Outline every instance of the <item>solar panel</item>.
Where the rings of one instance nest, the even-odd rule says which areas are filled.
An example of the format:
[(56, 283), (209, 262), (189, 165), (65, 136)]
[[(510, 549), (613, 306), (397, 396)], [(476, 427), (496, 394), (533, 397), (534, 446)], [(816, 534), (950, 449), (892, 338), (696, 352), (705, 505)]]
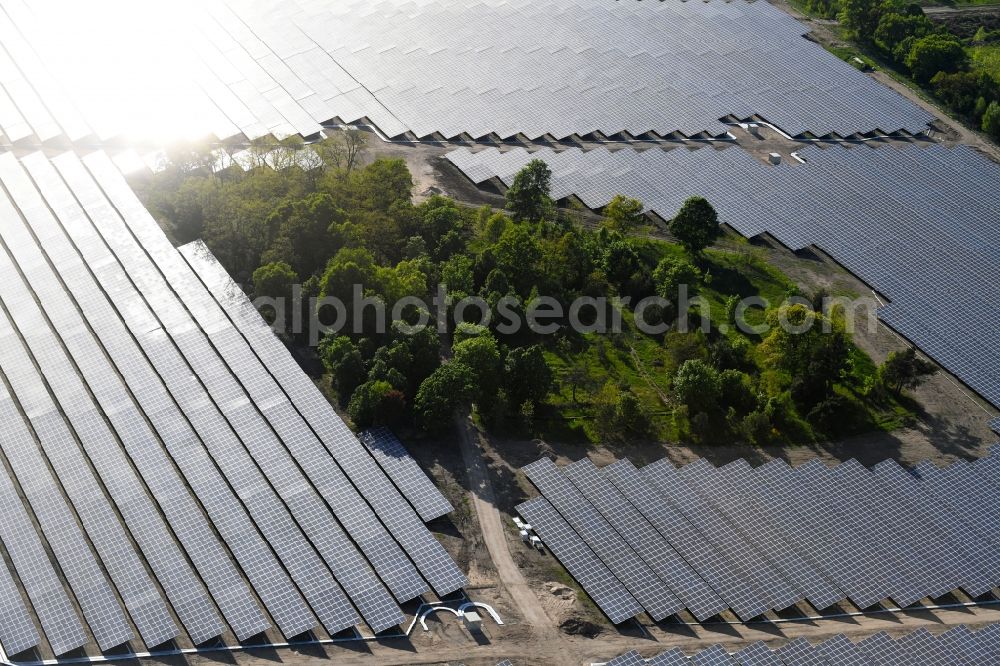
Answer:
[(556, 509), (543, 498), (539, 497), (516, 507), (517, 512), (531, 524), (546, 546), (587, 592), (597, 605), (614, 624), (619, 624), (633, 618), (643, 611), (642, 607), (562, 517)]
[(644, 562), (622, 539), (614, 529), (559, 470), (551, 460), (543, 458), (523, 468), (523, 472), (602, 560), (655, 620), (659, 621), (683, 608), (682, 604)]
[(883, 630), (859, 642), (857, 647), (870, 658), (876, 666), (896, 666), (913, 663), (907, 652)]
[(974, 635), (965, 625), (958, 625), (938, 635), (937, 639), (945, 656), (954, 664), (964, 666), (972, 666), (986, 662), (982, 660), (983, 655), (976, 655), (978, 646)]
[[(243, 551), (244, 570), (255, 577), (254, 586), (284, 634), (289, 637), (296, 636), (315, 627), (315, 620), (282, 568), (274, 559), (265, 542), (259, 539), (256, 524), (282, 557), (282, 562), (306, 588), (326, 584), (315, 596), (321, 599), (337, 593), (331, 577), (322, 574), (313, 549), (302, 543), (279, 500), (266, 487), (265, 482), (221, 415), (212, 405), (203, 386), (197, 383), (190, 367), (150, 311), (148, 305), (128, 279), (120, 264), (110, 263), (94, 271), (102, 285), (115, 295), (114, 305), (139, 343), (141, 351), (122, 359), (113, 359), (124, 374), (123, 363), (144, 355), (153, 366), (158, 377), (145, 373), (146, 384), (139, 390), (158, 390), (157, 381), (170, 391), (161, 408), (146, 411), (156, 414), (172, 403), (178, 405), (212, 457), (208, 460), (198, 445), (181, 447), (180, 453), (191, 467), (184, 472), (188, 481), (205, 483), (205, 491), (211, 499), (204, 503), (215, 511), (214, 522), (228, 522), (231, 531), (225, 541), (235, 550)], [(116, 214), (75, 156), (67, 154), (55, 160), (56, 165), (88, 212), (89, 222), (103, 228), (116, 224)], [(71, 231), (82, 236), (77, 244), (101, 247), (102, 243), (93, 226), (86, 225)], [(241, 512), (233, 513), (235, 497), (224, 498), (231, 484), (242, 499), (254, 522)], [(144, 261), (130, 248), (131, 254), (116, 255), (130, 264)], [(172, 419), (164, 425), (168, 429), (187, 429), (184, 424)], [(204, 479), (204, 475), (218, 469), (225, 478)], [(116, 247), (125, 237), (112, 237)], [(113, 257), (104, 245), (103, 257)]]
[(831, 664), (838, 666), (871, 666), (871, 660), (843, 634), (839, 634), (815, 646), (816, 651)]
[(725, 649), (718, 644), (691, 656), (691, 663), (695, 666), (732, 666), (737, 663), (728, 653)]
[(755, 507), (753, 495), (744, 491), (739, 493), (722, 479), (724, 474), (702, 459), (679, 469), (681, 477), (720, 513), (755, 549), (764, 554), (780, 573), (788, 581), (818, 608), (824, 608), (841, 599), (845, 596), (823, 579), (812, 564), (805, 561), (785, 540), (773, 523), (767, 512)]
[(925, 628), (921, 628), (898, 639), (898, 644), (914, 663), (924, 664), (928, 666), (951, 666), (953, 662), (945, 655), (942, 644)]
[(641, 666), (646, 663), (646, 662), (637, 651), (632, 650), (616, 657), (610, 661), (606, 662), (606, 666)]
[(776, 650), (776, 654), (787, 664), (794, 664), (797, 666), (829, 666), (830, 662), (820, 654), (818, 650), (808, 642), (805, 638), (799, 637)]
[(15, 655), (35, 647), (39, 644), (40, 638), (8, 568), (5, 564), (0, 563), (0, 647), (4, 652)]
[[(91, 378), (91, 390), (113, 424), (126, 434), (144, 426), (138, 413), (126, 423), (123, 418), (128, 398), (120, 391), (108, 391), (109, 371), (103, 356), (93, 353), (96, 341), (83, 329), (76, 309), (25, 227), (12, 220), (0, 233), (20, 265), (36, 267), (30, 271), (33, 293), (43, 310), (39, 310), (19, 279), (8, 282), (5, 296), (20, 299), (16, 319), (56, 399), (65, 407), (74, 405), (69, 422), (127, 525), (143, 526), (133, 532), (135, 540), (196, 643), (221, 635), (224, 628), (152, 501), (115, 440), (115, 435), (98, 413), (98, 405), (86, 398), (87, 388), (72, 367)], [(92, 539), (101, 550), (102, 558), (112, 557), (129, 568), (109, 567), (129, 610), (147, 645), (156, 646), (176, 637), (178, 631), (130, 545), (125, 530), (118, 526), (110, 506), (99, 499), (101, 491), (95, 480), (87, 474), (72, 476), (72, 468), (87, 469), (87, 461), (74, 447), (62, 449), (66, 462), (54, 465), (64, 483), (80, 484), (79, 490), (70, 489), (70, 496), (92, 507), (80, 513), (93, 516), (108, 535)], [(0, 176), (25, 215), (26, 224), (51, 241), (49, 251), (68, 249), (55, 234), (54, 222), (23, 173), (6, 161), (0, 161)], [(41, 376), (33, 379), (41, 385)], [(55, 332), (65, 332), (57, 339)]]
[(654, 528), (599, 471), (587, 457), (566, 467), (564, 472), (577, 488), (594, 506), (656, 574), (699, 620), (705, 620), (725, 610), (728, 606)]
[[(181, 249), (184, 255), (237, 327), (250, 343), (266, 369), (279, 384), (299, 413), (333, 456), (345, 474), (371, 505), (374, 512), (415, 563), (420, 572), (431, 584), (440, 597), (464, 587), (468, 581), (442, 547), (421, 522), (418, 516), (335, 412), (325, 397), (302, 371), (283, 344), (279, 341), (242, 292), (202, 245), (193, 244)], [(147, 219), (143, 228), (144, 245), (154, 237), (155, 223)]]
[(914, 523), (923, 529), (926, 543), (939, 545), (940, 550), (939, 557), (947, 566), (952, 567), (956, 574), (956, 583), (974, 597), (984, 594), (993, 588), (1000, 580), (994, 572), (1000, 571), (1000, 553), (991, 548), (941, 502), (936, 500), (913, 476), (891, 459), (876, 464), (872, 470), (878, 482), (892, 494), (892, 503), (912, 517)]
[(913, 533), (912, 516), (904, 513), (891, 500), (891, 496), (875, 483), (870, 472), (854, 459), (843, 462), (832, 470), (832, 476), (840, 480), (843, 488), (849, 489), (855, 513), (863, 520), (867, 530), (882, 546), (882, 552), (893, 552), (902, 565), (900, 569), (905, 572), (905, 583), (909, 596), (904, 599), (895, 598), (905, 606), (907, 599), (919, 600), (925, 596), (938, 597), (954, 590), (957, 584), (956, 575), (945, 571), (937, 554), (928, 551), (928, 546), (922, 545)]
[(662, 497), (628, 460), (619, 460), (614, 464), (604, 467), (602, 471), (628, 500), (657, 530), (663, 538), (669, 541), (730, 606), (741, 619), (749, 620), (767, 611), (767, 604), (761, 600), (747, 583), (690, 522), (670, 503), (664, 501)]
[(669, 460), (663, 459), (642, 468), (641, 473), (657, 487), (663, 495), (675, 505), (733, 563), (756, 589), (761, 598), (773, 609), (783, 609), (794, 604), (803, 598), (802, 593), (793, 589), (775, 569), (771, 562), (759, 553), (700, 496), (693, 492)]
[[(139, 362), (142, 357), (131, 337), (55, 224), (42, 225), (37, 219), (32, 228), (56, 257), (56, 265), (90, 325), (108, 352), (107, 357), (74, 347), (83, 375), (88, 378), (98, 399), (106, 399), (116, 407), (108, 413), (136, 467), (155, 496), (175, 532), (237, 637), (246, 640), (270, 626), (195, 502), (187, 493), (177, 491), (185, 485), (160, 447), (147, 445), (156, 436), (144, 426), (143, 414), (128, 407), (128, 397), (114, 379), (116, 373), (108, 359), (133, 360), (118, 367), (137, 402), (160, 433), (164, 444), (183, 470), (190, 468), (192, 485), (212, 518), (218, 518), (226, 493), (224, 483), (213, 477), (214, 467), (206, 457), (196, 455), (197, 448), (186, 444), (193, 437), (179, 413), (174, 416), (164, 389), (147, 364)], [(27, 167), (49, 197), (49, 203), (63, 218), (63, 223), (81, 245), (87, 258), (103, 268), (106, 275), (115, 273), (104, 246), (87, 242), (83, 214), (48, 162), (38, 154), (24, 159)], [(258, 562), (258, 567), (247, 566), (252, 581), (265, 558), (243, 559), (244, 552), (254, 538), (244, 523), (233, 530), (240, 540), (228, 540), (242, 563)], [(197, 607), (198, 596), (192, 593), (187, 603), (173, 602), (195, 641), (204, 638), (197, 625), (190, 625), (192, 614), (207, 618), (207, 609)], [(226, 536), (228, 519), (215, 523)], [(196, 604), (188, 613), (186, 603)], [(65, 330), (79, 329), (76, 323)]]
[(648, 666), (689, 666), (691, 662), (683, 652), (677, 647), (661, 653), (647, 660)]
[[(414, 135), (530, 137), (602, 134), (724, 134), (720, 118), (761, 116), (791, 134), (843, 135), (880, 130), (923, 132), (933, 116), (805, 38), (805, 27), (768, 3), (740, 2), (706, 8), (690, 3), (581, 3), (572, 1), (463, 3), (384, 1), (286, 4), (258, 0), (227, 5), (190, 6), (178, 22), (175, 16), (99, 7), (49, 14), (29, 3), (11, 5), (0, 24), (0, 37), (9, 55), (2, 71), (20, 74), (5, 84), (23, 115), (0, 116), (8, 136), (24, 136), (26, 121), (41, 141), (63, 134), (75, 139), (92, 134), (104, 140), (160, 124), (169, 129), (182, 121), (189, 133), (216, 137), (315, 134), (331, 118), (349, 122), (371, 120), (386, 136)], [(162, 72), (162, 65), (148, 53), (170, 54), (171, 100), (161, 87), (133, 75), (137, 71)], [(93, 76), (67, 55), (90, 49), (102, 76)], [(119, 61), (94, 44), (135, 44), (128, 62)], [(175, 118), (162, 111), (179, 97), (190, 111)], [(673, 75), (664, 78), (657, 66), (670, 61)]]
[(454, 509), (441, 493), (434, 485), (399, 440), (388, 428), (380, 427), (367, 430), (359, 435), (359, 440), (373, 456), (380, 466), (415, 509), (423, 521), (428, 522), (451, 513)]
[(769, 648), (763, 643), (758, 641), (735, 653), (734, 658), (741, 666), (783, 666), (782, 660)]
[[(83, 646), (87, 641), (86, 635), (39, 538), (32, 522), (5, 467), (0, 467), (0, 509), (4, 518), (0, 523), (0, 539), (27, 594), (47, 640), (56, 655), (61, 655)], [(19, 616), (15, 605), (10, 615), (12, 623), (4, 628), (2, 647), (12, 655), (37, 645), (39, 637), (30, 635), (35, 629), (29, 622), (27, 626)], [(14, 420), (10, 397), (5, 388), (0, 387), (0, 444), (9, 437), (18, 436), (18, 422)], [(16, 593), (8, 598), (14, 603), (17, 597)]]
[(840, 510), (829, 501), (829, 491), (805, 478), (800, 477), (800, 469), (793, 470), (783, 461), (775, 460), (755, 469), (755, 473), (765, 486), (783, 498), (789, 510), (800, 514), (800, 526), (807, 530), (789, 536), (798, 548), (810, 552), (816, 561), (823, 562), (838, 587), (848, 593), (850, 599), (862, 609), (876, 604), (884, 598), (878, 575), (873, 572), (874, 563), (870, 551), (856, 559), (848, 555), (844, 545), (856, 538), (842, 523)]
[[(811, 542), (807, 548), (796, 544), (801, 540), (797, 535), (805, 535), (809, 530), (797, 512), (788, 510), (779, 495), (766, 489), (761, 480), (744, 460), (739, 459), (711, 473), (719, 479), (715, 487), (719, 494), (719, 505), (727, 504), (733, 507), (733, 521), (738, 516), (749, 522), (760, 521), (760, 525), (754, 527), (773, 550), (779, 548), (784, 542), (790, 550), (783, 557), (788, 558), (787, 571), (794, 571), (808, 599), (815, 607), (823, 609), (844, 599), (847, 595), (832, 582), (831, 566), (823, 551), (815, 551)], [(745, 510), (737, 511), (739, 506), (745, 506)]]

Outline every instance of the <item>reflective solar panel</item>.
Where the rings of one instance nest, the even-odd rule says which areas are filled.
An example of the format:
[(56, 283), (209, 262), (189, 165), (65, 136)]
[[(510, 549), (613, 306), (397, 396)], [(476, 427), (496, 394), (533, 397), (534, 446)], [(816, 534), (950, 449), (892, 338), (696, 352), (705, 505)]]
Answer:
[(703, 620), (714, 616), (726, 609), (727, 605), (655, 529), (599, 471), (589, 459), (585, 458), (566, 467), (565, 474), (582, 493), (658, 576), (698, 619)]
[(618, 656), (606, 663), (606, 666), (641, 666), (646, 663), (645, 661), (638, 652), (633, 650)]
[[(277, 338), (243, 293), (228, 276), (202, 244), (191, 244), (182, 249), (182, 253), (243, 335), (299, 413), (330, 453), (343, 472), (370, 504), (373, 511), (414, 562), (420, 572), (441, 597), (465, 586), (469, 582), (371, 456), (349, 430), (316, 386), (301, 370), (286, 348)], [(147, 218), (140, 230), (144, 239), (152, 240), (155, 236), (155, 222)]]
[(799, 637), (776, 650), (776, 653), (786, 665), (805, 666), (830, 666), (830, 662), (820, 654), (818, 650), (808, 642), (805, 638)]
[(368, 450), (401, 492), (413, 506), (423, 521), (428, 522), (452, 512), (454, 509), (423, 471), (396, 436), (388, 428), (378, 427), (361, 432), (358, 439)]
[(816, 651), (831, 664), (838, 666), (871, 666), (871, 660), (842, 633), (814, 646)]
[[(2, 450), (14, 478), (0, 475), (0, 540), (32, 609), (26, 608), (14, 579), (0, 567), (0, 647), (20, 653), (41, 641), (28, 613), (31, 609), (56, 655), (86, 646), (83, 619), (103, 651), (133, 640), (132, 624), (148, 648), (179, 638), (180, 625), (195, 644), (213, 639), (229, 628), (242, 641), (269, 629), (254, 592), (287, 638), (315, 628), (317, 615), (330, 633), (352, 628), (362, 616), (375, 632), (400, 624), (404, 615), (385, 585), (403, 602), (427, 592), (423, 571), (450, 592), (465, 584), (465, 578), (364, 448), (349, 433), (330, 407), (309, 406), (307, 419), (285, 387), (311, 383), (289, 358), (280, 383), (229, 315), (144, 211), (106, 155), (89, 156), (87, 165), (71, 152), (51, 159), (40, 153), (19, 158), (0, 154), (0, 211), (6, 221), (0, 228), (0, 334)], [(48, 548), (80, 608), (75, 609), (48, 557)], [(253, 326), (266, 326), (254, 311)], [(407, 555), (416, 553), (420, 572)]]
[(523, 468), (525, 474), (562, 516), (582, 537), (654, 619), (658, 621), (679, 610), (684, 606), (613, 528), (560, 471), (551, 460), (544, 458)]
[[(727, 6), (661, 2), (580, 3), (573, 0), (471, 3), (380, 1), (284, 3), (277, 0), (254, 0), (229, 4), (185, 5), (184, 13), (97, 6), (51, 13), (30, 3), (13, 3), (0, 21), (0, 40), (5, 46), (2, 71), (19, 73), (4, 83), (19, 114), (0, 114), (0, 129), (13, 139), (31, 132), (43, 141), (61, 135), (108, 139), (161, 125), (162, 130), (217, 137), (316, 134), (327, 121), (372, 122), (386, 135), (530, 137), (584, 135), (723, 135), (722, 117), (764, 117), (790, 134), (841, 135), (878, 131), (924, 132), (933, 116), (804, 37), (808, 28), (769, 3), (731, 2)], [(90, 50), (89, 67), (81, 67), (72, 54)], [(661, 76), (663, 62), (670, 62), (671, 76)], [(131, 53), (128, 59), (113, 57), (122, 50)], [(148, 82), (134, 72), (151, 72)], [(173, 85), (156, 85), (166, 77)]]
[(868, 656), (876, 666), (898, 666), (902, 664), (916, 664), (904, 649), (883, 630), (857, 643), (859, 649)]
[(756, 642), (735, 653), (734, 657), (741, 666), (783, 666), (782, 660), (769, 648), (763, 642)]
[(718, 645), (716, 645), (692, 655), (691, 662), (694, 666), (732, 666), (737, 663), (728, 653), (725, 649)]
[(517, 506), (516, 511), (531, 524), (546, 546), (587, 592), (597, 605), (615, 625), (633, 618), (643, 611), (642, 607), (562, 517), (559, 513), (545, 498), (540, 497)]

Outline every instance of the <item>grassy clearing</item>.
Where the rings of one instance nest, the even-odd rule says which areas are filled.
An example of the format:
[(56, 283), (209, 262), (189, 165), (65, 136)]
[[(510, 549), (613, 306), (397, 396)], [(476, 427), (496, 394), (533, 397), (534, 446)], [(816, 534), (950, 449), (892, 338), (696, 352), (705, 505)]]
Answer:
[(970, 47), (969, 50), (974, 68), (984, 71), (991, 75), (995, 79), (1000, 81), (1000, 44), (989, 44)]

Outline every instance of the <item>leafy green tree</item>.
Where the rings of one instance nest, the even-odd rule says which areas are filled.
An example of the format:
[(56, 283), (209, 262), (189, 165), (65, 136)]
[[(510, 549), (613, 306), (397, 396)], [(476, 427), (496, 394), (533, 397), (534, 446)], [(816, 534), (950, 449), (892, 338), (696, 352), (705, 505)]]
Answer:
[(889, 353), (886, 360), (879, 368), (879, 377), (885, 387), (889, 389), (898, 396), (902, 393), (903, 389), (914, 389), (938, 371), (936, 365), (919, 357), (914, 348), (910, 347), (901, 352), (895, 351)]
[(982, 126), (983, 131), (995, 140), (1000, 141), (1000, 103), (993, 101), (989, 105), (983, 115)]
[(540, 273), (539, 264), (542, 257), (542, 250), (538, 240), (528, 229), (526, 225), (519, 224), (510, 226), (503, 234), (500, 239), (493, 247), (497, 269), (503, 273), (511, 279), (516, 290), (522, 297), (526, 297), (533, 288), (537, 286)]
[(605, 249), (602, 263), (602, 267), (609, 282), (619, 285), (625, 284), (640, 267), (640, 258), (633, 245), (628, 239), (618, 238), (610, 242)]
[(626, 436), (647, 436), (653, 431), (653, 425), (649, 413), (628, 386), (608, 380), (595, 397), (594, 406), (595, 425), (601, 437), (611, 440), (621, 440)]
[(252, 278), (255, 296), (276, 299), (290, 299), (292, 295), (292, 287), (299, 282), (299, 276), (289, 265), (283, 262), (276, 262), (263, 265), (254, 271)]
[(645, 224), (644, 207), (642, 202), (636, 199), (627, 197), (619, 194), (614, 196), (604, 209), (604, 216), (603, 225), (612, 230), (623, 233), (627, 233)]
[(333, 383), (342, 404), (346, 404), (357, 387), (364, 379), (365, 375), (364, 361), (360, 352), (347, 336), (327, 336), (322, 341), (319, 347), (319, 355), (325, 367), (332, 375)]
[(452, 361), (439, 367), (421, 383), (414, 402), (414, 412), (421, 426), (428, 431), (442, 431), (450, 425), (453, 412), (459, 407), (469, 404), (475, 395), (476, 383), (475, 373), (468, 366)]
[(958, 38), (950, 34), (946, 35), (935, 33), (918, 39), (914, 42), (905, 62), (915, 79), (922, 83), (927, 83), (939, 72), (953, 72), (967, 68), (969, 60), (968, 53)]
[(348, 404), (347, 410), (351, 419), (358, 428), (365, 428), (375, 424), (390, 425), (399, 420), (405, 412), (405, 397), (387, 381), (367, 381), (356, 388)]
[(310, 275), (322, 268), (327, 259), (339, 249), (338, 243), (341, 239), (331, 231), (331, 227), (344, 221), (344, 212), (339, 209), (331, 196), (323, 193), (315, 193), (304, 199), (283, 203), (269, 216), (267, 224), (277, 230), (274, 242), (261, 259), (266, 262), (282, 261), (292, 266), (299, 275)]
[(423, 380), (434, 372), (441, 364), (441, 342), (436, 329), (432, 326), (426, 326), (417, 331), (407, 334), (399, 334), (395, 344), (405, 345), (407, 351), (412, 359), (408, 368), (400, 368), (409, 379), (414, 387), (418, 386)]
[(511, 350), (506, 356), (504, 378), (506, 391), (512, 404), (519, 405), (528, 400), (538, 403), (543, 401), (552, 389), (554, 378), (553, 372), (546, 361), (542, 349), (538, 344), (527, 347), (519, 347)]
[(673, 380), (673, 391), (679, 402), (687, 406), (691, 414), (705, 413), (710, 414), (717, 414), (720, 410), (720, 402), (722, 389), (719, 374), (714, 368), (700, 359), (686, 360), (678, 370)]
[(772, 329), (759, 348), (767, 362), (789, 374), (798, 385), (793, 387), (793, 393), (801, 404), (813, 404), (829, 394), (834, 383), (839, 381), (848, 367), (850, 344), (842, 323), (838, 320), (813, 311), (810, 307), (800, 303), (795, 303), (767, 313), (767, 322)]
[(702, 272), (688, 260), (666, 255), (658, 264), (653, 273), (653, 280), (657, 295), (663, 298), (674, 301), (678, 296), (679, 285), (688, 285), (689, 293), (694, 293), (702, 277)]
[(475, 284), (473, 270), (473, 260), (465, 254), (456, 254), (441, 264), (441, 283), (447, 286), (450, 293), (457, 294), (471, 295), (475, 293)]
[(551, 220), (554, 216), (554, 203), (550, 197), (551, 185), (551, 170), (545, 162), (535, 158), (517, 173), (511, 186), (506, 193), (506, 208), (512, 215), (515, 221), (532, 221)]
[(726, 369), (719, 374), (720, 398), (722, 406), (727, 409), (733, 409), (738, 416), (745, 416), (758, 407), (757, 397), (750, 375), (735, 369)]
[(494, 397), (499, 387), (499, 382), (503, 368), (499, 349), (496, 341), (489, 333), (470, 338), (457, 343), (453, 347), (454, 361), (464, 364), (472, 370), (476, 379), (476, 387), (475, 402), (481, 403)]
[(840, 8), (839, 19), (841, 26), (858, 39), (867, 42), (871, 40), (878, 25), (882, 4), (881, 0), (840, 0)]
[(677, 214), (668, 224), (669, 231), (693, 257), (700, 256), (707, 247), (721, 235), (717, 212), (707, 200), (699, 196), (695, 196), (686, 200)]
[[(273, 299), (275, 304), (266, 304), (260, 308), (262, 315), (274, 326), (276, 331), (288, 331), (287, 322), (297, 304), (293, 302), (293, 286), (299, 282), (298, 276), (287, 263), (280, 262), (263, 265), (253, 272), (252, 280), (256, 297)], [(283, 321), (277, 321), (279, 313), (283, 313)]]
[(880, 17), (878, 25), (873, 34), (875, 44), (887, 54), (893, 55), (897, 46), (908, 38), (920, 38), (934, 31), (934, 25), (924, 14), (914, 15), (891, 13), (885, 13)]
[[(935, 95), (958, 113), (968, 115), (976, 119), (981, 119), (985, 109), (985, 99), (1000, 99), (1000, 84), (987, 73), (982, 71), (961, 71), (952, 73), (944, 72), (938, 72), (931, 80), (931, 85)], [(977, 108), (983, 99), (983, 108)]]
[[(463, 213), (454, 200), (440, 195), (434, 195), (422, 203), (417, 208), (420, 221), (420, 233), (428, 247), (438, 251), (444, 238), (453, 232), (461, 242), (460, 231), (464, 228), (465, 224)], [(446, 258), (445, 255), (438, 258)]]
[(483, 226), (482, 236), (486, 242), (492, 243), (496, 243), (500, 238), (509, 225), (510, 220), (504, 213), (495, 213), (486, 220)]

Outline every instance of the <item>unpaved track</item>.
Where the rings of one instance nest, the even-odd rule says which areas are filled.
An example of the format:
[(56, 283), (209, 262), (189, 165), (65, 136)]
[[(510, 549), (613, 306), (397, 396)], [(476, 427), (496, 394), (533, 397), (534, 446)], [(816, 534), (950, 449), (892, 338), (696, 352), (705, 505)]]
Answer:
[(479, 432), (468, 418), (459, 418), (456, 423), (461, 435), (462, 454), (466, 467), (470, 493), (482, 533), (483, 540), (486, 545), (500, 581), (512, 598), (524, 619), (526, 625), (530, 625), (539, 639), (548, 642), (559, 641), (561, 636), (546, 613), (538, 598), (529, 586), (511, 556), (501, 515), (496, 507), (494, 492), (484, 462), (484, 455)]

